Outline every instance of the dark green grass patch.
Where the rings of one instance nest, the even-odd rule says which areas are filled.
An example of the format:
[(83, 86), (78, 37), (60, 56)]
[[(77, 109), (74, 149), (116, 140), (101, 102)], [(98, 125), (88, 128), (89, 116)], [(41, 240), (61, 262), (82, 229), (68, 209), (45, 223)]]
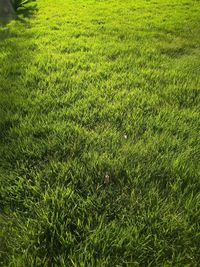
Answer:
[(200, 37), (199, 22), (200, 8), (199, 1), (184, 0), (130, 1), (88, 1), (38, 0), (38, 11), (30, 18), (19, 15), (19, 19), (0, 29), (0, 211), (0, 266), (109, 266), (181, 266), (198, 267), (200, 251), (199, 220), (200, 186), (199, 182), (200, 138), (199, 94), (200, 82)]

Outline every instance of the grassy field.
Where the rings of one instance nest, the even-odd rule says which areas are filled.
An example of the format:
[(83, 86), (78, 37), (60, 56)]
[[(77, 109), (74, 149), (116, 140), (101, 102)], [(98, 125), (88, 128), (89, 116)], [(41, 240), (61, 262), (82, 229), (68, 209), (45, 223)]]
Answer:
[(28, 8), (16, 20), (0, 28), (0, 266), (27, 267), (105, 267), (141, 266), (146, 267), (200, 267), (200, 224), (200, 113), (200, 1), (196, 0), (38, 0), (36, 9)]

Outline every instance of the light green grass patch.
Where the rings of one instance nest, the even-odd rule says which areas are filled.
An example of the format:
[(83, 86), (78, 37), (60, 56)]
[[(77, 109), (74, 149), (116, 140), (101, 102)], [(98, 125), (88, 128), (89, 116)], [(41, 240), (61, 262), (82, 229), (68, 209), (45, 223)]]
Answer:
[(199, 176), (200, 142), (199, 138), (200, 124), (199, 113), (200, 63), (200, 32), (199, 27), (200, 1), (184, 0), (127, 1), (63, 0), (38, 0), (38, 9), (29, 17), (20, 15), (18, 19), (0, 29), (0, 210), (0, 261), (2, 266), (143, 266), (199, 266)]

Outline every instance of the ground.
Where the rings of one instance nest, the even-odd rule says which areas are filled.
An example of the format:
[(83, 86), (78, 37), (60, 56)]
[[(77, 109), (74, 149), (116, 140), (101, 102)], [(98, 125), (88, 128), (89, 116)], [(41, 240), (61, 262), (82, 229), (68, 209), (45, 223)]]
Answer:
[(0, 223), (0, 265), (17, 267), (54, 266), (100, 267), (125, 266), (199, 267), (200, 241), (199, 221), (200, 185), (199, 179), (200, 173), (200, 118), (199, 114), (200, 106), (200, 2), (192, 0), (83, 0), (38, 0), (35, 8), (27, 6), (18, 19), (0, 28)]

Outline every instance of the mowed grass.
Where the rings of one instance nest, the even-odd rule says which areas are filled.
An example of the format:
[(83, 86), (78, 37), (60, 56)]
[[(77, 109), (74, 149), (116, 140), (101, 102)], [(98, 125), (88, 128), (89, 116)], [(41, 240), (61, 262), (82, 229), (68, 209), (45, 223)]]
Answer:
[(192, 0), (95, 0), (38, 0), (38, 9), (29, 17), (19, 16), (18, 20), (0, 28), (0, 247), (0, 265), (19, 267), (55, 266), (94, 267), (130, 266), (195, 267), (199, 266), (200, 252), (200, 233), (199, 229), (200, 209), (200, 134), (200, 26), (200, 2)]

